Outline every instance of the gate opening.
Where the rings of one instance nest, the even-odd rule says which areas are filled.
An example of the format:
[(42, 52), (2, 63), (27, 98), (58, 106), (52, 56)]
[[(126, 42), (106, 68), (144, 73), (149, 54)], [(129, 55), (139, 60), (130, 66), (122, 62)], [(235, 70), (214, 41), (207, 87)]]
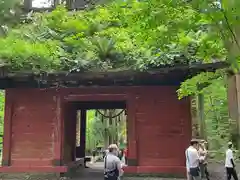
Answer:
[(106, 150), (109, 145), (113, 143), (118, 145), (120, 149), (120, 157), (123, 163), (127, 164), (126, 159), (122, 153), (126, 151), (127, 145), (127, 109), (125, 101), (82, 101), (80, 102), (71, 102), (66, 104), (65, 120), (64, 125), (65, 132), (64, 141), (64, 155), (63, 159), (65, 164), (75, 167), (84, 166), (88, 168), (97, 169), (103, 169), (103, 158)]

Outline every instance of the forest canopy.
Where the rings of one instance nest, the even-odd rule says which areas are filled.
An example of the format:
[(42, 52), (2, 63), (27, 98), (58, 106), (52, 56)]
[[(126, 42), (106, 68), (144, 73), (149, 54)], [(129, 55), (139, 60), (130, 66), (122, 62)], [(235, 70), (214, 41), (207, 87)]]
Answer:
[(0, 57), (2, 66), (8, 65), (12, 71), (18, 71), (51, 72), (60, 70), (71, 71), (104, 71), (134, 69), (141, 70), (152, 68), (197, 63), (203, 63), (220, 61), (226, 59), (226, 50), (218, 32), (213, 30), (211, 25), (213, 21), (205, 12), (201, 12), (195, 9), (194, 5), (181, 1), (172, 1), (170, 2), (165, 0), (137, 1), (132, 0), (124, 2), (118, 1), (95, 7), (94, 9), (68, 12), (63, 6), (60, 6), (52, 12), (36, 13), (16, 27), (10, 30), (7, 35), (0, 38)]

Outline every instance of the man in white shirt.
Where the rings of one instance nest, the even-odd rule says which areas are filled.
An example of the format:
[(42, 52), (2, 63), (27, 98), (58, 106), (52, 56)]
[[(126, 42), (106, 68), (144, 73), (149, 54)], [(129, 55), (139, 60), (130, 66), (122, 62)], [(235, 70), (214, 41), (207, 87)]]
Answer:
[(231, 177), (235, 178), (234, 179), (234, 180), (238, 180), (237, 173), (236, 173), (234, 161), (232, 148), (232, 144), (230, 141), (228, 144), (228, 150), (227, 148), (226, 153), (225, 166), (227, 174), (227, 179), (230, 180), (231, 180)]
[(199, 155), (197, 150), (198, 148), (198, 140), (194, 139), (192, 141), (191, 139), (190, 146), (186, 149), (185, 153), (186, 157), (186, 162), (187, 174), (188, 180), (200, 180), (199, 165)]

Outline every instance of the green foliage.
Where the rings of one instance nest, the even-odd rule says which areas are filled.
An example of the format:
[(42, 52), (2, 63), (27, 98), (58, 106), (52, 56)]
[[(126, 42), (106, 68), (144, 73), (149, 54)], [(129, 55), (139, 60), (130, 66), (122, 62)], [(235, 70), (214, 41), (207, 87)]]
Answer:
[(205, 113), (206, 131), (210, 148), (210, 150), (216, 151), (215, 153), (215, 157), (223, 158), (226, 147), (228, 141), (232, 139), (231, 134), (232, 130), (230, 124), (228, 112), (227, 91), (226, 83), (223, 78), (220, 78), (216, 80), (209, 86), (204, 90), (205, 104), (204, 103), (205, 108), (204, 115)]
[(21, 18), (20, 13), (21, 15), (21, 8), (20, 3), (21, 5), (21, 0), (0, 0), (0, 35), (5, 35), (7, 31), (9, 25), (10, 26), (15, 25), (19, 22)]
[[(52, 42), (47, 41), (39, 43), (31, 43), (31, 44), (23, 40), (17, 40), (13, 37), (8, 37), (8, 40), (4, 39), (1, 39), (0, 42), (2, 45), (0, 49), (0, 50), (2, 65), (6, 65), (4, 64), (7, 63), (11, 66), (13, 70), (19, 70), (20, 67), (23, 70), (27, 70), (31, 69), (36, 71), (39, 70), (43, 71), (45, 70), (49, 70), (49, 67), (54, 67), (59, 68), (57, 67), (61, 64), (55, 58), (58, 51), (57, 46)], [(49, 59), (49, 63), (45, 65), (45, 59)], [(7, 59), (11, 59), (12, 60), (8, 62), (6, 61), (3, 61)]]
[[(29, 24), (24, 24), (11, 31), (6, 38), (0, 40), (0, 47), (4, 47), (4, 51), (0, 51), (0, 57), (4, 63), (10, 64), (13, 70), (27, 70), (40, 71), (67, 70), (82, 71), (86, 70), (99, 71), (125, 69), (144, 69), (183, 64), (190, 64), (196, 62), (211, 62), (214, 57), (225, 58), (226, 54), (223, 43), (214, 32), (210, 34), (202, 28), (209, 21), (205, 14), (198, 12), (190, 5), (181, 1), (174, 1), (170, 2), (165, 0), (133, 1), (121, 2), (120, 1), (109, 3), (103, 6), (98, 6), (94, 9), (77, 12), (67, 12), (63, 7), (59, 7), (51, 13), (35, 14), (33, 18), (33, 22)], [(24, 48), (13, 43), (13, 40), (20, 44), (23, 42)], [(46, 54), (42, 54), (43, 50)], [(10, 46), (3, 46), (7, 44)], [(16, 48), (17, 50), (11, 51)]]
[(93, 125), (95, 117), (95, 112), (94, 110), (90, 110), (88, 111), (87, 112), (87, 118), (86, 133), (86, 150), (90, 152), (91, 152), (92, 149), (95, 148), (95, 136), (93, 132)]
[[(107, 123), (109, 120), (108, 118), (104, 118), (102, 122), (102, 119), (100, 115), (100, 117), (96, 117), (96, 110), (91, 110), (87, 111), (87, 120), (86, 139), (86, 143), (87, 141), (86, 148), (87, 150), (91, 150), (95, 148), (97, 147), (95, 146), (104, 147), (105, 142), (105, 132), (108, 137), (112, 137), (117, 135), (119, 137), (119, 141), (126, 139), (126, 121), (124, 120), (121, 121), (116, 123), (116, 125)], [(115, 133), (118, 132), (118, 134)]]
[(208, 88), (208, 86), (214, 84), (215, 81), (218, 80), (223, 80), (225, 76), (225, 71), (223, 70), (219, 70), (215, 72), (205, 72), (201, 73), (190, 79), (185, 80), (187, 81), (182, 82), (180, 87), (178, 91), (178, 95), (180, 99), (184, 97), (185, 96), (193, 95), (197, 95), (200, 93), (206, 93), (206, 88)]

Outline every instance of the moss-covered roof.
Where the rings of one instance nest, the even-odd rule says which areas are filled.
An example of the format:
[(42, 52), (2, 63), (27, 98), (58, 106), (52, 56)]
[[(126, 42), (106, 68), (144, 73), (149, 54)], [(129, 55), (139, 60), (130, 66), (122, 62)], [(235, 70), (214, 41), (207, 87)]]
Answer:
[(148, 69), (184, 65), (189, 65), (197, 63), (211, 63), (213, 58), (224, 59), (224, 51), (220, 42), (213, 42), (207, 39), (206, 32), (200, 30), (202, 23), (201, 16), (193, 12), (189, 6), (184, 7), (167, 4), (156, 3), (155, 1), (132, 1), (128, 2), (116, 2), (102, 6), (97, 7), (92, 10), (88, 10), (68, 13), (63, 7), (59, 7), (51, 13), (38, 13), (28, 18), (25, 22), (9, 32), (7, 36), (0, 39), (0, 64), (7, 65), (13, 71), (49, 72), (48, 73), (61, 71), (76, 72), (98, 72), (130, 70), (139, 70), (144, 71)]
[(0, 88), (4, 89), (9, 88), (38, 88), (61, 87), (70, 87), (93, 86), (122, 86), (145, 85), (170, 85), (179, 86), (181, 82), (198, 74), (202, 72), (213, 72), (219, 69), (226, 68), (228, 67), (227, 63), (219, 62), (217, 63), (199, 64), (188, 66), (189, 65), (182, 66), (168, 67), (143, 71), (128, 71), (86, 72), (74, 72), (70, 73), (65, 71), (52, 73), (47, 73), (25, 72), (10, 72), (3, 68), (1, 69), (0, 74)]

